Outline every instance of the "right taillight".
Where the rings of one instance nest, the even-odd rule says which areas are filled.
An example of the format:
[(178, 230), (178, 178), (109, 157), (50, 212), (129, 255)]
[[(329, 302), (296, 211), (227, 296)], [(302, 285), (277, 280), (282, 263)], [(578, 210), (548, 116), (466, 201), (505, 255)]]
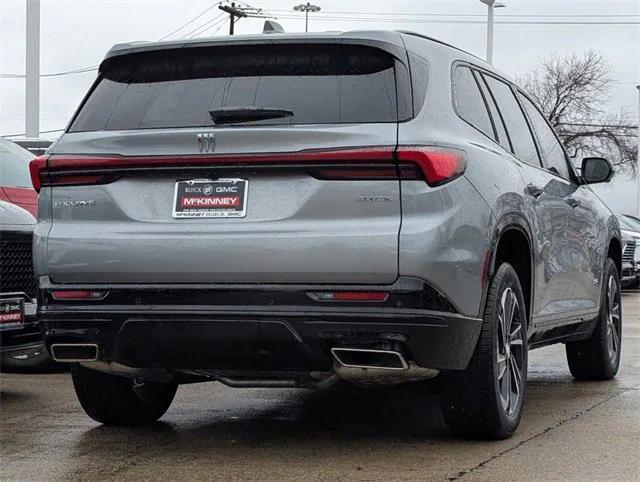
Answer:
[(464, 173), (466, 166), (466, 161), (464, 152), (456, 149), (452, 149), (429, 146), (400, 146), (397, 151), (397, 159), (402, 162), (409, 162), (415, 164), (422, 172), (427, 183), (431, 186), (439, 186), (455, 179)]

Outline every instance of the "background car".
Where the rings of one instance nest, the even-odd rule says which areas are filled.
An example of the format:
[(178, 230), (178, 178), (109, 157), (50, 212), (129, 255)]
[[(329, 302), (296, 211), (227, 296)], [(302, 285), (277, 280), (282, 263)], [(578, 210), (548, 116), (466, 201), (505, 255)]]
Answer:
[(47, 139), (35, 138), (13, 138), (12, 141), (30, 152), (36, 156), (44, 154), (47, 149), (53, 144), (53, 141)]
[(37, 216), (37, 194), (33, 188), (29, 172), (29, 163), (36, 155), (23, 148), (11, 141), (0, 138), (0, 201), (6, 201), (17, 205), (30, 212), (33, 216)]
[(623, 234), (623, 242), (626, 242), (623, 252), (623, 261), (622, 284), (622, 288), (636, 287), (640, 287), (640, 221), (637, 221), (634, 217), (626, 215), (617, 215), (618, 220)]
[(33, 271), (32, 260), (32, 237), (36, 220), (29, 212), (14, 204), (0, 201), (0, 347), (3, 368), (48, 367), (51, 362), (44, 348), (36, 316), (36, 282)]

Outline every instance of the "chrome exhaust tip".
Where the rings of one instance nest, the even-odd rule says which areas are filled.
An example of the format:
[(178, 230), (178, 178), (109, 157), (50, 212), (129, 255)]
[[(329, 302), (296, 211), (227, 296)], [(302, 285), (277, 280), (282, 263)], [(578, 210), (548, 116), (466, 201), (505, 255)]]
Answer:
[(52, 359), (57, 362), (90, 362), (98, 360), (98, 344), (52, 344), (50, 350)]
[(350, 348), (331, 348), (331, 354), (340, 365), (349, 368), (370, 369), (393, 370), (407, 370), (409, 367), (402, 354), (396, 351), (389, 350)]

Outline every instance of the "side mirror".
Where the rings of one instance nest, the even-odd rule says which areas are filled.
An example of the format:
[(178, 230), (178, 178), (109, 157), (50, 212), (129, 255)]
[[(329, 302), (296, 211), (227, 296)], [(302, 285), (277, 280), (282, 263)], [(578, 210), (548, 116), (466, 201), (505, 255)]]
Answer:
[(614, 174), (613, 168), (610, 162), (604, 158), (590, 157), (582, 159), (581, 176), (584, 184), (602, 183), (610, 181)]

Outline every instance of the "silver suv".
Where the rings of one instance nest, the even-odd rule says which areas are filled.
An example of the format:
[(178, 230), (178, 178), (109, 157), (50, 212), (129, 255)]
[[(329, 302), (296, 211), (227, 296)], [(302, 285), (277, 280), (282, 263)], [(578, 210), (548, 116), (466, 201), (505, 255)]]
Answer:
[(236, 387), (318, 387), (342, 380), (371, 385), (442, 377), (442, 409), (449, 428), (460, 436), (499, 438), (510, 436), (519, 424), (525, 393), (528, 349), (565, 342), (571, 371), (577, 379), (609, 379), (615, 375), (620, 361), (620, 295), (621, 239), (617, 220), (586, 184), (610, 180), (612, 167), (605, 159), (586, 158), (578, 176), (556, 135), (529, 96), (485, 62), (450, 45), (409, 32), (359, 31), (302, 35), (279, 34), (186, 41), (115, 45), (101, 64), (99, 76), (59, 141), (30, 167), (39, 196), (39, 218), (35, 233), (35, 267), (39, 283), (39, 313), (48, 350), (56, 360), (74, 362), (73, 382), (83, 408), (94, 419), (105, 424), (137, 424), (155, 421), (167, 411), (179, 383), (217, 381)]

